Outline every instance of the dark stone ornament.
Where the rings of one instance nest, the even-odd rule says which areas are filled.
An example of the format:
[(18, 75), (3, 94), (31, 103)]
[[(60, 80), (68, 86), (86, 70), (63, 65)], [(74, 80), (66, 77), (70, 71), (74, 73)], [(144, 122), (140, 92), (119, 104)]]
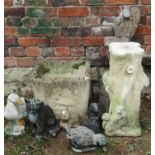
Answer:
[(102, 132), (102, 128), (101, 124), (102, 122), (99, 116), (99, 112), (98, 103), (91, 103), (88, 109), (88, 111), (85, 119), (83, 123), (83, 127), (84, 126), (92, 130), (96, 133), (100, 133)]
[(105, 136), (102, 134), (96, 134), (90, 129), (86, 127), (82, 126), (77, 126), (79, 125), (71, 127), (69, 124), (61, 122), (60, 124), (62, 128), (63, 127), (66, 131), (67, 133), (67, 138), (69, 141), (73, 151), (76, 152), (87, 152), (92, 151), (96, 149), (98, 148), (96, 147), (103, 147), (107, 144), (107, 140)]
[(43, 102), (39, 100), (34, 98), (35, 99), (25, 99), (26, 103), (27, 111), (27, 115), (28, 121), (34, 125), (34, 133), (36, 138), (42, 138), (43, 136), (48, 134), (54, 137), (55, 137), (60, 130), (61, 129), (59, 123), (59, 122), (56, 118), (53, 111), (49, 106), (44, 104)]

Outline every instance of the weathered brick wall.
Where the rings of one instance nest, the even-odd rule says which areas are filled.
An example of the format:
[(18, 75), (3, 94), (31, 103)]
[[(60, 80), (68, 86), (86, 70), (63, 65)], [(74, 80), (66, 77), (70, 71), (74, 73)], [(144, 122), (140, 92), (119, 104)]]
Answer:
[[(43, 58), (49, 61), (54, 60), (69, 60), (85, 58), (93, 58), (102, 57), (107, 54), (107, 47), (104, 46), (105, 37), (114, 35), (114, 32), (112, 26), (103, 26), (102, 23), (106, 20), (118, 16), (121, 10), (122, 5), (138, 6), (141, 10), (141, 19), (135, 35), (132, 40), (136, 41), (141, 43), (143, 48), (146, 50), (146, 54), (150, 54), (151, 46), (150, 48), (151, 20), (151, 13), (150, 0), (4, 0), (5, 4), (5, 32), (5, 67), (28, 67), (33, 66), (39, 62)], [(102, 27), (102, 31), (98, 32), (98, 27)]]

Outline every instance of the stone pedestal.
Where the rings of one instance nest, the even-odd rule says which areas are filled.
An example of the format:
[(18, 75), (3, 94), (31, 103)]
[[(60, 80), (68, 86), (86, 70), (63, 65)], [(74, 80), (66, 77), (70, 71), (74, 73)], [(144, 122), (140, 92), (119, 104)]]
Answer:
[(74, 61), (72, 62), (56, 62), (46, 63), (46, 62), (39, 67), (37, 73), (38, 73), (38, 77), (32, 79), (31, 83), (32, 85), (33, 92), (35, 97), (43, 101), (44, 101), (44, 103), (49, 105), (53, 110), (57, 118), (60, 119), (64, 110), (67, 110), (69, 114), (69, 122), (72, 123), (80, 121), (85, 116), (88, 106), (90, 87), (90, 76), (88, 70), (90, 69), (90, 65), (89, 62), (81, 61)]
[(139, 123), (140, 98), (142, 88), (148, 85), (149, 81), (146, 75), (144, 74), (143, 69), (141, 63), (144, 52), (145, 51), (141, 48), (139, 43), (132, 42), (128, 42), (124, 43), (114, 42), (116, 43), (112, 43), (109, 45), (110, 59), (110, 70), (105, 73), (102, 78), (106, 90), (109, 94), (110, 99), (110, 103), (109, 112), (102, 115), (103, 122), (102, 125), (105, 130), (106, 135), (113, 136), (140, 136), (141, 134), (141, 129)]

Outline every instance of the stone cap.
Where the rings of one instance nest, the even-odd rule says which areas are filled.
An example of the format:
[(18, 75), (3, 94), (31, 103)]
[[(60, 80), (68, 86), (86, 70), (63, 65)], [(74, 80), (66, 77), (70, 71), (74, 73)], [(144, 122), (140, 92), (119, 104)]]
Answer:
[(144, 49), (142, 49), (140, 44), (136, 42), (112, 42), (114, 43), (110, 43), (109, 46), (109, 50), (110, 54), (117, 56), (122, 57), (126, 55), (143, 55), (144, 53)]

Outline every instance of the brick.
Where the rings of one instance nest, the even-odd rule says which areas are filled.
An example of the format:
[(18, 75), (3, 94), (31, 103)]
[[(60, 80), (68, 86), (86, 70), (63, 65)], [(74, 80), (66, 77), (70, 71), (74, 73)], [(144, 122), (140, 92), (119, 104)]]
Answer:
[(146, 19), (146, 25), (151, 25), (151, 16), (147, 16)]
[(52, 47), (44, 47), (46, 48), (42, 48), (42, 52), (41, 56), (46, 57), (50, 57), (55, 56), (54, 48)]
[(5, 18), (7, 16), (16, 16), (21, 17), (25, 16), (25, 8), (23, 7), (20, 7), (16, 8), (4, 8), (4, 14)]
[(20, 26), (21, 25), (20, 18), (21, 17), (12, 17), (10, 18), (9, 16), (7, 19), (6, 17), (6, 22), (8, 26)]
[(51, 40), (50, 46), (54, 47), (59, 46), (57, 47), (63, 46), (61, 47), (65, 46), (69, 46), (69, 38), (65, 38), (61, 37), (62, 38), (59, 37), (57, 38), (55, 38)]
[(49, 0), (49, 5), (51, 5), (55, 7), (63, 6), (67, 5), (66, 1), (64, 0)]
[(51, 5), (55, 7), (65, 6), (70, 5), (78, 5), (79, 4), (79, 0), (49, 0), (49, 5)]
[(109, 5), (117, 5), (124, 4), (122, 5), (131, 4), (137, 4), (137, 0), (108, 0), (105, 2)]
[(113, 36), (114, 35), (114, 31), (112, 27), (110, 26), (104, 26), (100, 27), (94, 27), (92, 30), (92, 35), (95, 36)]
[(49, 45), (48, 39), (40, 37), (32, 37), (30, 38), (19, 38), (18, 41), (19, 46), (25, 46), (23, 47), (34, 46), (45, 47)]
[(60, 36), (61, 32), (61, 28), (55, 27), (51, 28), (47, 27), (38, 27), (36, 28), (31, 28), (31, 34), (34, 36), (45, 36), (54, 37), (55, 35)]
[(147, 25), (139, 25), (136, 31), (136, 35), (140, 35), (151, 34), (151, 26)]
[(99, 50), (100, 56), (104, 56), (108, 55), (108, 48), (103, 46), (101, 47), (100, 48), (100, 52)]
[(15, 58), (13, 57), (4, 57), (4, 66), (7, 67), (14, 67), (15, 65)]
[(41, 52), (41, 49), (37, 47), (27, 47), (26, 50), (26, 56), (31, 57), (36, 57), (40, 56)]
[[(79, 0), (65, 0), (63, 1), (66, 1), (67, 5), (77, 5), (75, 6), (79, 5)], [(58, 0), (54, 0), (57, 1), (58, 1)], [(60, 0), (61, 2), (62, 0)]]
[(9, 48), (9, 54), (10, 56), (21, 57), (25, 56), (25, 48), (21, 47), (13, 47)]
[(34, 67), (37, 63), (36, 59), (33, 57), (28, 57), (24, 58), (16, 58), (16, 66), (19, 67)]
[(145, 53), (149, 55), (151, 55), (151, 45), (147, 45), (145, 49)]
[(32, 17), (43, 17), (47, 16), (47, 12), (45, 8), (38, 8), (30, 7), (32, 8), (27, 8), (27, 16)]
[(149, 6), (142, 6), (140, 7), (141, 11), (141, 15), (145, 16), (150, 15), (151, 15), (151, 7)]
[(37, 18), (38, 20), (38, 25), (36, 26), (41, 27), (47, 27), (51, 26), (51, 18), (47, 17), (40, 17), (42, 18)]
[(4, 26), (7, 26), (7, 19), (8, 18), (4, 17)]
[(97, 5), (104, 5), (105, 4), (105, 0), (79, 0), (81, 5), (92, 5), (90, 6)]
[(33, 28), (37, 26), (38, 22), (37, 18), (25, 17), (21, 19), (21, 22), (23, 26), (29, 28)]
[(80, 60), (78, 59), (83, 60), (86, 58), (84, 57), (47, 57), (46, 60), (50, 62), (51, 61), (67, 61)]
[(55, 50), (55, 56), (60, 56), (61, 57), (66, 56), (70, 56), (70, 48), (66, 47), (56, 47)]
[(81, 28), (62, 28), (62, 36), (67, 37), (80, 37), (82, 35)]
[(151, 4), (151, 0), (141, 0), (141, 4), (144, 5), (150, 5)]
[(73, 26), (77, 27), (84, 26), (85, 25), (84, 21), (84, 17), (52, 17), (54, 18), (50, 19), (51, 24), (55, 25), (53, 26), (57, 26), (60, 27), (58, 26), (63, 27), (73, 27)]
[(146, 16), (141, 16), (140, 20), (140, 24), (145, 25), (146, 25)]
[(84, 56), (84, 47), (74, 47), (72, 48), (71, 49), (71, 56), (74, 56), (79, 57)]
[(151, 44), (151, 35), (145, 35), (144, 38), (145, 44), (148, 44), (146, 45)]
[(47, 8), (48, 16), (48, 17), (52, 17), (57, 16), (57, 8), (53, 7), (49, 7), (51, 8)]
[(94, 46), (100, 45), (104, 45), (104, 38), (102, 37), (85, 37), (81, 39), (83, 40), (82, 41), (83, 45), (87, 46), (91, 45), (89, 46), (93, 45), (91, 46), (95, 45)]
[(13, 27), (5, 27), (4, 30), (4, 35), (7, 36), (18, 36), (19, 34), (17, 30), (17, 28)]
[(8, 57), (9, 56), (8, 47), (6, 46), (4, 46), (4, 57)]
[(133, 41), (140, 43), (142, 46), (144, 43), (144, 36), (142, 35), (136, 35), (132, 38), (132, 42)]
[(25, 5), (34, 6), (45, 6), (46, 4), (46, 0), (25, 0)]
[(54, 7), (50, 8), (47, 8), (43, 7), (43, 8), (37, 7), (39, 8), (28, 8), (27, 11), (27, 16), (32, 17), (52, 17), (57, 15), (57, 8), (52, 8)]
[(7, 46), (17, 46), (17, 38), (9, 37), (5, 37), (4, 40), (4, 45)]
[(118, 16), (120, 12), (120, 7), (116, 6), (99, 6), (95, 7), (91, 7), (91, 14), (97, 16)]
[(100, 23), (100, 18), (98, 17), (86, 17), (85, 20), (85, 24), (88, 26), (98, 26)]
[(55, 38), (51, 40), (51, 42), (50, 46), (55, 47), (60, 47), (63, 46), (61, 47), (70, 46), (79, 46), (83, 43), (81, 43), (81, 38), (79, 37), (55, 37)]
[(13, 4), (13, 0), (4, 0), (4, 6), (12, 6)]
[(91, 34), (92, 29), (90, 27), (80, 28), (76, 28), (78, 27), (72, 28), (73, 27), (69, 28), (71, 27), (67, 28), (63, 28), (62, 31), (62, 36), (67, 37), (84, 37), (92, 35)]
[(86, 28), (81, 28), (81, 32), (82, 36), (81, 34), (82, 37), (87, 37), (92, 35), (92, 28), (90, 27), (84, 27)]
[(62, 17), (69, 16), (69, 17), (74, 16), (80, 16), (78, 17), (88, 16), (89, 15), (89, 11), (88, 7), (61, 7), (63, 8), (59, 8), (58, 11), (58, 16)]
[(72, 37), (70, 38), (69, 39), (69, 46), (73, 47), (74, 46), (81, 46), (82, 45), (81, 38), (79, 37)]
[(29, 34), (29, 29), (27, 28), (19, 27), (17, 30), (19, 35), (22, 36), (28, 36)]
[(87, 47), (86, 50), (86, 56), (91, 59), (95, 59), (99, 57), (99, 47)]

